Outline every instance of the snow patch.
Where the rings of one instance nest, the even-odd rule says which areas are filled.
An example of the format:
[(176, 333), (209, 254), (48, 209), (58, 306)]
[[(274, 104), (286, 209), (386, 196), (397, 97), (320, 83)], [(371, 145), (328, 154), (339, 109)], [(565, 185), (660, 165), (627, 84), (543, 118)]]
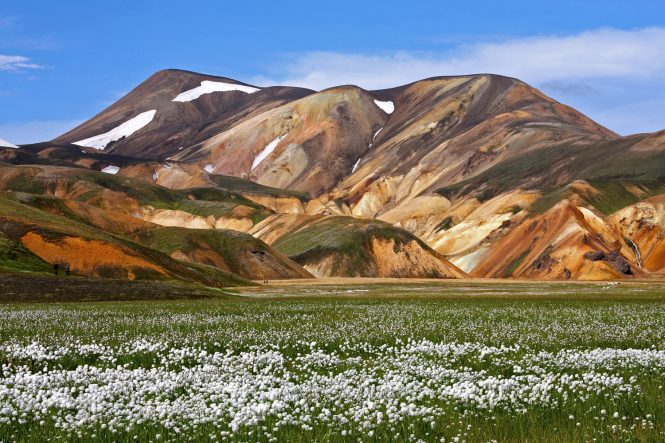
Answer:
[(221, 82), (210, 81), (206, 80), (201, 82), (201, 85), (193, 89), (181, 93), (171, 101), (180, 102), (188, 102), (197, 99), (202, 95), (215, 92), (219, 92), (238, 91), (250, 94), (258, 91), (261, 89), (253, 87), (236, 84)]
[(383, 128), (384, 127), (380, 127), (375, 133), (372, 139), (372, 142), (367, 146), (370, 148), (372, 147), (377, 136), (381, 131)]
[(118, 166), (110, 165), (101, 170), (101, 172), (110, 174), (114, 175), (118, 173), (120, 169)]
[(206, 164), (203, 169), (208, 173), (212, 174), (214, 172), (214, 168), (215, 168), (214, 164)]
[(388, 114), (392, 114), (394, 111), (394, 103), (391, 101), (382, 101), (374, 100), (374, 103), (381, 109)]
[(19, 148), (18, 146), (11, 143), (5, 140), (0, 138), (0, 147), (5, 147), (17, 149)]
[(289, 133), (279, 136), (268, 144), (255, 158), (252, 165), (251, 170), (254, 170), (267, 156), (271, 154), (278, 145)]
[(159, 176), (158, 172), (156, 171), (154, 171), (152, 176), (153, 180), (154, 181), (156, 182), (158, 180)]
[[(361, 158), (359, 158), (354, 165), (351, 172), (353, 174), (355, 172), (359, 165), (361, 161)], [(371, 147), (371, 144), (370, 145)]]
[(635, 242), (631, 239), (627, 238), (626, 240), (629, 242), (632, 247), (633, 251), (635, 255), (636, 261), (638, 265), (638, 267), (642, 268), (643, 267), (643, 263), (641, 255), (639, 248)]
[(104, 150), (108, 144), (121, 138), (130, 136), (150, 123), (153, 119), (156, 113), (156, 110), (151, 110), (142, 113), (111, 130), (105, 133), (79, 141), (72, 143), (81, 146), (93, 148), (100, 150)]

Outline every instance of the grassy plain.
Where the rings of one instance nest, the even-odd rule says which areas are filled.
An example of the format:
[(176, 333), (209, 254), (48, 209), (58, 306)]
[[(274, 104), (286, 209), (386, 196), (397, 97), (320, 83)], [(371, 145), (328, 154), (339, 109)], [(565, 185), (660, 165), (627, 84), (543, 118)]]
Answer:
[(318, 285), (306, 282), (231, 289), (226, 294), (202, 299), (90, 303), (0, 304), (0, 441), (184, 441), (189, 440), (266, 441), (663, 441), (665, 434), (665, 284), (649, 282), (613, 284), (512, 283), (399, 281), (388, 280)]

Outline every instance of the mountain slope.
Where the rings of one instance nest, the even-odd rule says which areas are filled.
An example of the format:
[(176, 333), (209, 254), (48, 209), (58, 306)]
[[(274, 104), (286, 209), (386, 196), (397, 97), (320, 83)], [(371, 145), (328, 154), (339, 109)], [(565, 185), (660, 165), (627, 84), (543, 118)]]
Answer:
[(274, 247), (305, 267), (310, 272), (318, 277), (340, 276), (389, 277), (403, 277), (458, 278), (465, 277), (464, 273), (407, 231), (377, 220), (360, 220), (350, 217), (326, 217), (312, 219), (279, 238), (273, 243)]
[[(94, 227), (147, 242), (171, 255), (217, 265), (241, 274), (251, 268), (252, 238), (235, 234), (244, 246), (234, 250), (246, 259), (246, 268), (230, 266), (224, 253), (206, 254), (209, 245), (227, 241), (223, 228), (246, 232), (286, 254), (315, 275), (465, 276), (553, 279), (641, 278), (665, 272), (661, 241), (661, 197), (665, 192), (665, 132), (622, 137), (517, 79), (488, 74), (430, 78), (390, 89), (370, 91), (354, 86), (340, 86), (318, 92), (288, 87), (261, 88), (230, 79), (174, 70), (158, 72), (105, 111), (52, 142), (0, 150), (0, 161), (21, 165), (32, 164), (69, 166), (67, 174), (58, 168), (16, 179), (16, 169), (0, 168), (0, 188), (46, 196), (38, 204), (65, 209)], [(115, 174), (83, 179), (85, 168)], [(180, 246), (177, 228), (198, 229), (202, 232), (184, 231)], [(46, 187), (41, 176), (51, 176)]]
[(106, 146), (105, 150), (112, 153), (154, 159), (163, 159), (177, 153), (179, 149), (197, 144), (230, 127), (248, 116), (268, 110), (313, 92), (302, 88), (275, 87), (262, 89), (251, 94), (239, 90), (224, 92), (210, 92), (190, 101), (173, 101), (182, 93), (199, 87), (203, 81), (248, 86), (234, 80), (179, 70), (164, 70), (156, 73), (117, 102), (91, 119), (54, 140), (59, 143), (75, 143), (107, 133), (145, 113), (156, 111), (145, 125), (140, 127), (130, 136), (119, 139)]
[(370, 94), (357, 87), (341, 87), (323, 91), (257, 115), (214, 137), (198, 147), (183, 151), (174, 158), (183, 161), (195, 161), (215, 173), (248, 178), (265, 185), (302, 191), (317, 196), (331, 189), (352, 171), (355, 162), (366, 152), (374, 134), (386, 121), (388, 114), (377, 105)]
[[(31, 212), (27, 211), (26, 221), (20, 217), (17, 221), (27, 225), (39, 214), (50, 214), (70, 220), (72, 224), (79, 227), (80, 235), (72, 237), (71, 253), (77, 257), (88, 255), (89, 244), (76, 239), (98, 235), (82, 233), (99, 232), (111, 233), (119, 239), (140, 243), (180, 260), (212, 266), (226, 272), (252, 279), (275, 278), (301, 278), (310, 276), (304, 269), (257, 239), (239, 232), (201, 229), (216, 226), (253, 224), (272, 212), (232, 191), (210, 188), (175, 191), (136, 180), (80, 169), (46, 166), (0, 166), (0, 191), (7, 191), (6, 196), (35, 209)], [(31, 235), (30, 239), (38, 255), (49, 249), (54, 254), (65, 255), (60, 242), (53, 246)], [(106, 253), (90, 253), (88, 262), (93, 257), (101, 262), (115, 254), (108, 246), (100, 246)], [(84, 267), (87, 274), (99, 276), (98, 265)], [(163, 228), (159, 224), (171, 226), (182, 224), (199, 229)], [(49, 255), (41, 257), (50, 262), (57, 257)], [(118, 263), (129, 260), (124, 253)], [(192, 226), (195, 219), (200, 224)]]
[(52, 264), (70, 265), (75, 275), (131, 280), (139, 279), (156, 280), (177, 279), (210, 286), (230, 286), (247, 284), (244, 280), (215, 268), (190, 264), (186, 265), (166, 255), (76, 221), (23, 204), (20, 195), (0, 194), (0, 225), (3, 236), (2, 246), (3, 268), (20, 269), (39, 272), (50, 268)]
[(139, 242), (181, 260), (210, 265), (245, 278), (254, 279), (276, 279), (307, 278), (312, 276), (300, 266), (261, 241), (248, 234), (226, 230), (195, 230), (183, 228), (160, 228), (141, 233), (139, 237)]

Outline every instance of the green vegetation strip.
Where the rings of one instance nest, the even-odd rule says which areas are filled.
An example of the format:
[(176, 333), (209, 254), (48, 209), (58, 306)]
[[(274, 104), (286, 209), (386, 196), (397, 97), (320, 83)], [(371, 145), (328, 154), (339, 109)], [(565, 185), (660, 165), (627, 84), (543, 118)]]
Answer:
[(665, 287), (660, 283), (606, 284), (492, 284), (452, 282), (445, 284), (431, 283), (264, 287), (233, 290), (236, 296), (202, 300), (113, 303), (10, 305), (0, 306), (0, 441), (184, 441), (454, 441), (662, 441), (665, 436)]

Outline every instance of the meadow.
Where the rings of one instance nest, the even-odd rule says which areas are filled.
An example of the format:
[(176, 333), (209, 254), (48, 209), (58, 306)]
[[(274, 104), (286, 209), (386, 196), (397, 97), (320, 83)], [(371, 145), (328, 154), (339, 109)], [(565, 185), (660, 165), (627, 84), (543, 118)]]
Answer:
[(607, 284), (573, 284), (448, 282), (444, 284), (392, 282), (379, 284), (270, 286), (243, 288), (208, 299), (115, 302), (0, 304), (0, 442), (25, 441), (411, 441), (550, 441), (665, 441), (665, 285), (657, 283)]

